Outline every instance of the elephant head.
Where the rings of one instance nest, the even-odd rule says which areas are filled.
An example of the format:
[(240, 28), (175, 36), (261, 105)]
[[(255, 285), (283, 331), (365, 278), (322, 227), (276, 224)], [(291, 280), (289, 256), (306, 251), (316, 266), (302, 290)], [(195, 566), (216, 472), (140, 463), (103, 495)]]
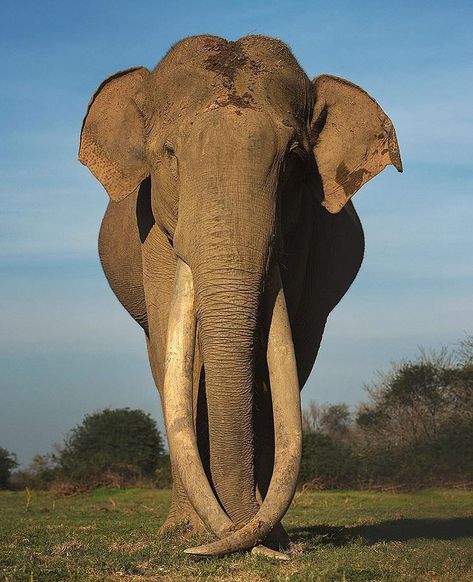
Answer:
[[(278, 40), (254, 35), (232, 42), (211, 36), (196, 36), (177, 43), (152, 72), (142, 67), (123, 71), (105, 80), (91, 99), (82, 130), (79, 157), (103, 185), (114, 205), (148, 186), (151, 220), (138, 222), (150, 358), (163, 375), (161, 390), (172, 462), (198, 515), (221, 540), (189, 551), (193, 553), (222, 554), (252, 546), (264, 539), (285, 513), (294, 494), (300, 458), (301, 430), (299, 392), (312, 366), (328, 312), (346, 291), (361, 263), (362, 233), (349, 200), (364, 184), (390, 164), (402, 171), (394, 126), (376, 102), (356, 84), (325, 74), (311, 82), (286, 46)], [(257, 394), (270, 391), (274, 425), (274, 471), (258, 503), (255, 452), (258, 428), (255, 418)], [(208, 467), (203, 464), (195, 436), (196, 413), (193, 398), (202, 367), (205, 372), (205, 391), (210, 454)], [(357, 251), (346, 269), (336, 250), (342, 246), (349, 255), (353, 246)], [(339, 228), (350, 223), (344, 235)], [(200, 362), (195, 375), (196, 357)]]

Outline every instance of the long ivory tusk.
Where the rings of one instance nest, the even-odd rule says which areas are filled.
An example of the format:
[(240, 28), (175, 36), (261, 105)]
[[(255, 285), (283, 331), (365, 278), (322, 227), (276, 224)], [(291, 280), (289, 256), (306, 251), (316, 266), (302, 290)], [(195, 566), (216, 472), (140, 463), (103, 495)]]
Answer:
[(197, 513), (209, 530), (214, 532), (218, 537), (223, 537), (236, 530), (233, 524), (219, 504), (210, 486), (204, 471), (197, 446), (193, 422), (192, 383), (196, 322), (194, 306), (194, 289), (191, 269), (182, 260), (178, 259), (174, 293), (169, 316), (163, 397), (163, 407), (171, 458), (191, 502)]
[(293, 498), (296, 487), (300, 464), (302, 439), (300, 395), (296, 362), (292, 337), (285, 299), (279, 269), (276, 265), (272, 271), (271, 296), (276, 295), (271, 322), (268, 341), (267, 358), (270, 378), (274, 420), (275, 442), (275, 456), (273, 473), (266, 497), (255, 517), (240, 530), (219, 541), (185, 550), (188, 554), (218, 556), (250, 548), (261, 542), (285, 514)]

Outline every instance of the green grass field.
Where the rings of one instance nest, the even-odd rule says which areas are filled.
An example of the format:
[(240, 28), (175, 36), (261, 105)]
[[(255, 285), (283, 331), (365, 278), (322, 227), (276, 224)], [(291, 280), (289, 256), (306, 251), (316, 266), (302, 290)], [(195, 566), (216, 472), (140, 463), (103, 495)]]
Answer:
[(0, 492), (0, 567), (4, 581), (92, 581), (114, 580), (125, 581), (152, 580), (167, 581), (206, 580), (259, 581), (263, 580), (312, 581), (403, 581), (408, 580), (464, 582), (473, 579), (473, 492), (460, 490), (435, 490), (404, 494), (345, 491), (331, 492), (309, 492), (298, 494), (284, 521), (292, 540), (290, 563), (273, 563), (262, 557), (240, 554), (222, 559), (196, 560), (182, 554), (182, 539), (177, 535), (159, 536), (158, 529), (167, 513), (170, 492), (147, 489), (102, 490), (74, 497), (56, 498), (50, 493), (33, 493), (28, 505), (26, 492)]

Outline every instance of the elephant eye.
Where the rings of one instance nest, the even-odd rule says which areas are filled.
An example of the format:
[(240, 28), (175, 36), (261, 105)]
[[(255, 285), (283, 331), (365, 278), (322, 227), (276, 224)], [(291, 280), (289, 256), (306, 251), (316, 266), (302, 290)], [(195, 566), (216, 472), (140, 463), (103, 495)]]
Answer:
[(174, 179), (178, 179), (179, 169), (179, 164), (178, 159), (175, 153), (175, 150), (173, 146), (170, 142), (166, 141), (163, 146), (164, 155), (166, 156), (169, 167), (172, 175)]
[(173, 146), (170, 142), (165, 142), (163, 148), (166, 155), (171, 156), (175, 156), (175, 150)]

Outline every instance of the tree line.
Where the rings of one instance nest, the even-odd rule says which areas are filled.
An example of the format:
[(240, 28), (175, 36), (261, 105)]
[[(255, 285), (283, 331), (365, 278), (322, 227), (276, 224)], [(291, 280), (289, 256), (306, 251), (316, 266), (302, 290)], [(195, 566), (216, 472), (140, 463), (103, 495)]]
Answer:
[[(469, 336), (454, 349), (429, 354), (421, 351), (417, 357), (394, 364), (389, 371), (378, 374), (375, 380), (366, 387), (367, 399), (352, 410), (344, 403), (319, 405), (312, 401), (303, 411), (303, 451), (300, 475), (300, 487), (327, 488), (406, 486), (411, 487), (473, 482), (473, 336)], [(81, 424), (71, 430), (62, 446), (52, 453), (35, 456), (28, 468), (19, 469), (15, 455), (0, 447), (0, 488), (52, 488), (64, 493), (97, 486), (151, 485), (162, 488), (170, 487), (171, 481), (169, 459), (162, 436), (154, 419), (143, 411), (126, 408), (96, 412), (85, 417)]]
[(333, 487), (422, 486), (473, 482), (473, 337), (468, 337), (453, 350), (444, 349), (439, 352), (428, 354), (422, 351), (416, 358), (394, 364), (388, 372), (378, 374), (374, 382), (366, 386), (367, 400), (351, 411), (346, 404), (320, 406), (311, 402), (303, 414), (303, 454), (300, 480), (308, 486), (328, 488)]
[(16, 457), (4, 449), (0, 449), (0, 487), (46, 489), (52, 489), (65, 494), (101, 486), (118, 487), (130, 485), (168, 487), (171, 482), (169, 458), (164, 445), (164, 441), (155, 421), (150, 415), (141, 410), (123, 409), (107, 409), (86, 415), (82, 422), (69, 432), (62, 446), (58, 446), (54, 452), (34, 456), (29, 466), (15, 471), (17, 464)]

